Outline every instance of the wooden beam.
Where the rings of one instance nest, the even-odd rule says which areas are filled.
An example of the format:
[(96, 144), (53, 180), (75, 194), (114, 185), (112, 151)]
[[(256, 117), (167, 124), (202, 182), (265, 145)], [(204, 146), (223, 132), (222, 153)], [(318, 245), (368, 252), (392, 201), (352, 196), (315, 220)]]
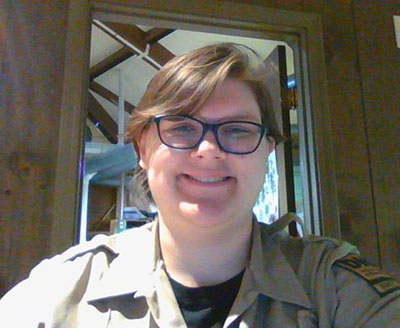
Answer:
[[(94, 81), (91, 81), (89, 85), (90, 90), (94, 91), (96, 93), (112, 103), (117, 106), (118, 106), (119, 102), (119, 97), (111, 91), (100, 84)], [(124, 108), (127, 113), (131, 114), (132, 112), (135, 108), (136, 107), (127, 101), (125, 101), (125, 105)]]
[[(156, 43), (151, 46), (150, 47), (149, 53), (149, 57), (153, 59), (162, 66), (163, 66), (169, 61), (175, 57), (176, 56), (159, 43)], [(144, 57), (144, 61), (148, 58)]]
[(147, 43), (151, 45), (157, 42), (171, 33), (175, 31), (174, 29), (170, 29), (164, 28), (155, 27), (146, 32), (144, 37), (146, 42)]
[[(132, 25), (117, 23), (103, 22), (103, 24), (113, 31), (128, 42), (143, 52), (145, 52), (147, 43), (146, 40), (146, 33), (136, 26)], [(176, 56), (159, 43), (156, 42), (152, 44), (151, 43), (148, 56), (157, 63), (162, 66), (170, 60)], [(143, 57), (143, 60), (152, 65), (152, 61), (145, 57)], [(114, 36), (103, 28), (103, 30), (110, 35), (115, 38)], [(116, 39), (117, 41), (121, 42), (120, 40)], [(101, 28), (101, 26), (97, 25), (98, 26)]]
[[(128, 39), (124, 39), (129, 43), (133, 45), (137, 48), (144, 53), (146, 50), (146, 44), (144, 41), (144, 32), (139, 28), (138, 34), (134, 34), (130, 29), (131, 25), (124, 24), (118, 23), (102, 23), (100, 24), (93, 20), (93, 24), (97, 26), (100, 29), (122, 45), (127, 47), (126, 43), (122, 40), (115, 33), (119, 34), (120, 33), (124, 35)], [(161, 65), (153, 62), (150, 60), (143, 58), (143, 60), (153, 67), (158, 70)], [(115, 32), (113, 29), (118, 29), (119, 33)]]
[(88, 104), (88, 117), (104, 135), (111, 143), (117, 143), (118, 128), (115, 122), (103, 107), (89, 91)]
[(104, 59), (97, 64), (90, 68), (90, 81), (121, 63), (122, 62), (136, 54), (137, 54), (134, 50), (128, 47), (124, 46), (124, 47)]
[(135, 47), (144, 52), (146, 48), (145, 33), (144, 31), (134, 25), (120, 23), (112, 22), (101, 22), (102, 24), (95, 23), (97, 27), (98, 27), (117, 41), (125, 45), (122, 41), (111, 32), (107, 30), (107, 28), (111, 30), (117, 34), (128, 42), (134, 45)]

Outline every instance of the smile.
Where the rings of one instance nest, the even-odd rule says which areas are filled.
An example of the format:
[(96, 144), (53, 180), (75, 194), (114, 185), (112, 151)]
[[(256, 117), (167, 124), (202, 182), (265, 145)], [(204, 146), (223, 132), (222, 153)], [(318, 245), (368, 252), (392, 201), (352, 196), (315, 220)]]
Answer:
[(228, 177), (218, 177), (204, 178), (200, 178), (188, 175), (185, 175), (188, 179), (199, 182), (206, 183), (215, 183), (224, 181), (230, 178)]

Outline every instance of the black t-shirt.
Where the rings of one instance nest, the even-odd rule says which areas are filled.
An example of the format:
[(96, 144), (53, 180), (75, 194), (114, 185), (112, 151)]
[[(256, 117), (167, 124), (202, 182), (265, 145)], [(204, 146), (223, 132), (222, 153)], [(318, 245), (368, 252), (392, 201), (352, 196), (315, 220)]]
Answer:
[(170, 277), (169, 278), (171, 285), (188, 328), (222, 328), (226, 318), (227, 317), (235, 299), (240, 287), (244, 272), (243, 271), (227, 281), (213, 286), (197, 287), (194, 288), (185, 286), (177, 282)]

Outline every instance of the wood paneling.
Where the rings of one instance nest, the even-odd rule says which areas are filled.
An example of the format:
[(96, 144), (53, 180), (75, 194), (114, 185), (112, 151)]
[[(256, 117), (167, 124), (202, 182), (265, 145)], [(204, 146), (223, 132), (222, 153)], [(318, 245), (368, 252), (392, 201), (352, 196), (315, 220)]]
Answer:
[(58, 151), (57, 147), (64, 64), (65, 41), (68, 1), (20, 2), (6, 1), (3, 8), (6, 22), (6, 61), (3, 65), (2, 76), (6, 82), (1, 98), (0, 121), (0, 147), (1, 151), (0, 170), (0, 225), (1, 229), (0, 250), (0, 277), (1, 293), (26, 275), (33, 266), (44, 257), (49, 255), (49, 242), (51, 231), (55, 170)]
[(330, 106), (332, 122), (332, 133), (334, 141), (334, 153), (336, 172), (336, 178), (338, 190), (339, 210), (342, 234), (342, 238), (357, 245), (364, 256), (373, 263), (380, 264), (379, 252), (374, 215), (372, 185), (369, 176), (368, 149), (363, 114), (361, 82), (357, 66), (357, 44), (353, 24), (351, 2), (339, 1), (329, 1), (324, 8), (324, 36), (328, 77)]
[(370, 178), (373, 184), (375, 218), (378, 231), (382, 263), (385, 268), (400, 277), (400, 222), (399, 218), (400, 210), (400, 110), (400, 49), (396, 47), (393, 22), (393, 15), (400, 15), (400, 2), (396, 0), (378, 1), (366, 0), (361, 2), (353, 1), (356, 36), (358, 45), (359, 63), (365, 119), (365, 131), (368, 144), (370, 168)]
[(332, 133), (334, 141), (335, 162), (339, 204), (339, 211), (342, 233), (342, 238), (357, 245), (362, 253), (373, 263), (379, 264), (379, 253), (374, 214), (372, 188), (369, 176), (368, 151), (363, 115), (362, 98), (359, 73), (357, 67), (357, 45), (353, 26), (351, 2), (339, 1), (326, 2), (323, 10), (324, 36), (328, 78), (328, 87), (332, 124)]

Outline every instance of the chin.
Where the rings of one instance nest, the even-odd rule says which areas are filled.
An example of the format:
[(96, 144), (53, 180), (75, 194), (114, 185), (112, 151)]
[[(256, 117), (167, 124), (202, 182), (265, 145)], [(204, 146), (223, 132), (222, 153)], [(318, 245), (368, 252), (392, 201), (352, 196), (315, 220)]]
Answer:
[(232, 222), (233, 217), (233, 213), (229, 211), (229, 207), (225, 205), (218, 204), (218, 206), (210, 206), (208, 203), (207, 207), (197, 203), (181, 202), (179, 205), (179, 209), (183, 218), (185, 218), (195, 226), (207, 228), (208, 227), (214, 227), (223, 225), (227, 223)]

